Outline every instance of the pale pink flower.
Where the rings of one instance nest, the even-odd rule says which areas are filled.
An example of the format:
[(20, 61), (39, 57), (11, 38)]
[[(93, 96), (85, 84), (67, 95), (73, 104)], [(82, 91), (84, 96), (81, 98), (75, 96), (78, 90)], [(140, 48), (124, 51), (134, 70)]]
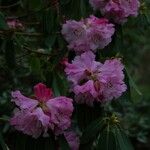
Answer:
[(102, 49), (109, 44), (112, 40), (112, 36), (114, 33), (115, 32), (114, 25), (110, 23), (109, 22), (107, 19), (103, 18), (100, 19), (94, 16), (89, 16), (91, 17), (87, 19), (87, 26), (90, 26), (87, 31), (87, 35), (89, 40), (88, 40), (90, 43), (90, 49), (95, 51), (97, 49)]
[(69, 43), (68, 48), (75, 51), (78, 54), (80, 54), (87, 51), (91, 51), (90, 50), (95, 52), (97, 48), (98, 49), (102, 49), (110, 43), (112, 39), (112, 37), (115, 31), (114, 26), (113, 24), (109, 23), (110, 22), (106, 19), (102, 18), (100, 19), (94, 16), (90, 16), (90, 17), (83, 20), (77, 22), (77, 21), (72, 20), (68, 21), (63, 25), (62, 29), (62, 33), (68, 43)]
[(44, 84), (40, 83), (35, 86), (34, 87), (34, 91), (35, 97), (34, 99), (28, 98), (24, 96), (18, 91), (12, 92), (12, 100), (18, 107), (18, 109), (14, 112), (14, 116), (12, 117), (10, 122), (12, 126), (14, 126), (18, 131), (22, 131), (25, 134), (30, 135), (35, 138), (39, 137), (42, 133), (45, 136), (49, 134), (47, 133), (49, 129), (53, 131), (56, 135), (60, 134), (69, 127), (70, 127), (71, 121), (71, 117), (73, 110), (72, 99), (67, 98), (62, 96), (54, 98), (52, 97), (53, 95), (52, 90), (48, 88), (44, 85)]
[(67, 42), (71, 42), (75, 40), (79, 40), (77, 39), (82, 38), (80, 39), (85, 38), (86, 34), (86, 27), (83, 21), (82, 20), (80, 21), (68, 20), (70, 21), (66, 21), (66, 22), (63, 26), (62, 33), (65, 37), (67, 41)]
[(126, 21), (128, 17), (132, 16), (136, 17), (138, 14), (138, 12), (140, 4), (139, 0), (106, 0), (108, 1), (104, 0), (90, 0), (90, 3), (92, 7), (96, 10), (100, 10), (102, 14), (103, 15), (108, 18), (113, 20), (117, 23), (122, 23), (126, 22)]
[(88, 51), (90, 52), (83, 53), (82, 55), (78, 56), (76, 56), (74, 60), (73, 60), (71, 64), (69, 63), (68, 63), (66, 68), (65, 71), (67, 75), (69, 81), (70, 81), (75, 85), (80, 83), (84, 78), (85, 81), (86, 77), (88, 81), (88, 74), (90, 74), (92, 72), (97, 72), (101, 66), (102, 64), (100, 62), (96, 62), (95, 60), (95, 56), (92, 52)]
[(71, 84), (71, 91), (73, 91), (75, 95), (76, 101), (78, 103), (85, 103), (89, 105), (92, 105), (94, 101), (101, 102), (109, 101), (113, 99), (113, 98), (117, 98), (121, 96), (123, 92), (127, 91), (126, 90), (126, 86), (123, 80), (124, 80), (124, 75), (123, 71), (124, 67), (119, 59), (114, 59), (106, 60), (103, 64), (99, 62), (95, 61), (95, 55), (91, 52), (85, 52), (80, 56), (76, 56), (74, 60), (72, 63), (68, 63), (66, 68), (65, 71), (69, 80)]
[(23, 30), (24, 28), (23, 24), (17, 19), (9, 18), (7, 20), (7, 24), (9, 28), (14, 29), (18, 29)]

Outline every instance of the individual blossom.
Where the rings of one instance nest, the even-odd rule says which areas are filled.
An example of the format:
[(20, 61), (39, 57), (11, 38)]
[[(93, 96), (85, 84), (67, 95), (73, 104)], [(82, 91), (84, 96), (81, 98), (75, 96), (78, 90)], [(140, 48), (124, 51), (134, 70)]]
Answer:
[(9, 18), (7, 20), (7, 24), (10, 29), (18, 29), (23, 30), (24, 28), (23, 24), (17, 19)]
[(91, 52), (85, 52), (80, 56), (76, 56), (72, 63), (68, 63), (66, 68), (65, 71), (67, 75), (67, 77), (71, 84), (71, 91), (75, 93), (75, 99), (77, 103), (85, 103), (89, 105), (93, 105), (93, 102), (105, 102), (110, 101), (115, 98), (119, 98), (122, 94), (122, 93), (126, 91), (126, 86), (123, 80), (124, 80), (124, 75), (123, 71), (124, 67), (121, 62), (118, 58), (107, 60), (103, 63), (102, 63), (95, 61), (95, 55)]
[(71, 121), (71, 117), (73, 110), (72, 99), (65, 97), (62, 96), (54, 98), (53, 95), (52, 90), (48, 88), (44, 85), (44, 84), (40, 83), (35, 86), (34, 87), (34, 98), (29, 98), (24, 96), (18, 91), (12, 92), (12, 101), (15, 102), (15, 103), (17, 107), (14, 112), (14, 116), (10, 119), (10, 124), (15, 127), (15, 129), (24, 133), (25, 134), (33, 136), (31, 137), (38, 138), (42, 133), (44, 137), (45, 136), (48, 135), (48, 130), (50, 129), (56, 135), (60, 134), (69, 127), (70, 127)]
[(95, 51), (97, 49), (102, 49), (109, 44), (112, 40), (112, 36), (114, 33), (115, 32), (114, 25), (110, 23), (109, 22), (107, 19), (103, 18), (100, 19), (94, 16), (90, 16), (90, 18), (87, 18), (86, 21), (87, 26), (89, 26), (88, 31), (87, 29), (87, 34), (88, 40), (90, 43), (90, 49)]
[(94, 16), (90, 16), (89, 18), (83, 19), (79, 21), (70, 20), (65, 23), (62, 28), (62, 33), (68, 43), (69, 43), (68, 48), (75, 51), (78, 54), (88, 51), (90, 51), (90, 50), (95, 52), (97, 48), (98, 49), (102, 49), (110, 43), (112, 39), (112, 36), (114, 33), (115, 32), (114, 25), (110, 23), (109, 22), (107, 19), (103, 18), (100, 19)]
[(138, 14), (139, 7), (140, 5), (139, 0), (90, 0), (90, 3), (92, 7), (96, 10), (99, 10), (102, 14), (103, 15), (108, 18), (114, 20), (115, 23), (120, 23), (118, 24), (126, 22), (127, 18), (131, 16), (132, 16), (136, 17)]
[(66, 131), (65, 130), (64, 135), (69, 145), (71, 150), (79, 150), (80, 141), (79, 138), (78, 134), (74, 131)]

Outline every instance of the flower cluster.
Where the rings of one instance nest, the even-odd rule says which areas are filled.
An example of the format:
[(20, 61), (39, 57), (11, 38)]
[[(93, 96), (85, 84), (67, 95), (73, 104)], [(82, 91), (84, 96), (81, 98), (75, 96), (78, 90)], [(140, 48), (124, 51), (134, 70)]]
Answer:
[(34, 87), (34, 90), (35, 98), (29, 98), (24, 96), (18, 91), (12, 92), (12, 101), (16, 104), (18, 108), (15, 109), (15, 112), (13, 117), (12, 117), (10, 122), (12, 126), (14, 126), (17, 130), (21, 131), (25, 134), (30, 135), (35, 138), (39, 137), (42, 133), (44, 137), (48, 135), (48, 131), (49, 129), (55, 133), (56, 135), (60, 134), (69, 127), (70, 127), (71, 121), (71, 117), (73, 110), (72, 99), (67, 98), (62, 96), (60, 97), (53, 98), (53, 94), (51, 89), (47, 88), (44, 84), (40, 83)]
[(138, 12), (140, 4), (138, 0), (90, 0), (90, 3), (95, 10), (100, 10), (102, 14), (103, 15), (108, 18), (111, 19), (112, 19), (117, 23), (124, 23), (130, 15), (131, 16), (135, 16), (135, 18), (138, 14)]
[(123, 71), (124, 67), (119, 59), (114, 59), (106, 60), (103, 64), (99, 62), (95, 61), (95, 56), (91, 51), (83, 53), (81, 56), (76, 56), (74, 60), (73, 60), (71, 64), (69, 62), (67, 65), (65, 71), (68, 77), (68, 79), (71, 83), (71, 90), (76, 94), (75, 99), (77, 103), (85, 103), (89, 105), (92, 105), (94, 101), (100, 102), (104, 102), (112, 100), (113, 98), (117, 98), (121, 96), (123, 92), (125, 92), (127, 87), (126, 86), (123, 80), (124, 80), (124, 76)]
[(65, 23), (62, 28), (62, 33), (66, 40), (69, 44), (68, 48), (74, 50), (75, 52), (80, 54), (84, 52), (92, 50), (92, 51), (96, 51), (96, 49), (102, 49), (106, 46), (111, 42), (112, 38), (111, 38), (115, 31), (114, 26), (113, 24), (109, 23), (110, 22), (106, 19), (102, 18), (100, 19), (94, 16), (90, 16), (90, 18), (87, 18), (83, 20), (79, 21), (70, 20)]

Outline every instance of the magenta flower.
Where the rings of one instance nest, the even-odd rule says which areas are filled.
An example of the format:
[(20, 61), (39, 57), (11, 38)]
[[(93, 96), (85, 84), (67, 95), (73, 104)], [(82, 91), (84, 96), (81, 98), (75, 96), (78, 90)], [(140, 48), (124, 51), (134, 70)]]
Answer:
[(110, 19), (112, 19), (117, 23), (122, 23), (126, 22), (127, 18), (131, 16), (132, 16), (136, 17), (138, 14), (139, 7), (140, 5), (139, 0), (106, 0), (108, 1), (104, 0), (90, 0), (90, 3), (92, 7), (96, 10), (100, 10), (102, 14), (106, 17)]
[(123, 92), (127, 91), (126, 90), (126, 86), (123, 80), (124, 80), (124, 76), (123, 72), (124, 66), (122, 65), (120, 60), (116, 58), (117, 59), (106, 60), (103, 64), (99, 62), (95, 61), (95, 55), (91, 52), (85, 52), (80, 56), (76, 56), (74, 60), (71, 64), (68, 63), (66, 68), (65, 71), (67, 75), (68, 79), (71, 83), (71, 89), (75, 94), (75, 98), (77, 103), (85, 103), (89, 105), (92, 105), (94, 101), (100, 102), (104, 102), (112, 100), (113, 98), (117, 98), (121, 96)]
[(96, 49), (102, 49), (110, 43), (112, 39), (111, 38), (115, 31), (114, 26), (113, 24), (109, 23), (107, 19), (102, 18), (100, 19), (94, 16), (90, 16), (90, 18), (87, 18), (78, 22), (73, 20), (67, 21), (66, 24), (63, 25), (62, 29), (62, 33), (68, 43), (69, 43), (68, 48), (74, 50), (75, 52), (80, 54), (81, 53), (92, 50), (92, 51), (96, 51)]
[(79, 150), (79, 148), (80, 142), (79, 137), (76, 132), (72, 131), (66, 131), (65, 130), (64, 135), (71, 149), (72, 150)]
[(51, 89), (47, 88), (44, 84), (40, 83), (33, 87), (35, 88), (34, 89), (35, 99), (28, 98), (24, 96), (18, 91), (12, 92), (12, 101), (16, 104), (18, 108), (14, 111), (14, 116), (12, 117), (10, 122), (12, 126), (13, 126), (19, 131), (21, 131), (25, 134), (30, 135), (35, 138), (39, 137), (42, 133), (44, 136), (48, 135), (48, 131), (49, 129), (53, 131), (56, 135), (61, 133), (69, 127), (70, 127), (71, 121), (71, 117), (73, 110), (72, 99), (67, 98), (62, 96), (60, 97), (52, 98), (53, 94)]

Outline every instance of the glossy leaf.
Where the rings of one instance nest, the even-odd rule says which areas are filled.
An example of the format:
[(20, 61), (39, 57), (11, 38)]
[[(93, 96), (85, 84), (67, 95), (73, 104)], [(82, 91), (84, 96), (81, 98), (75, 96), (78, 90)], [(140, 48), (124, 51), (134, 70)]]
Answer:
[(6, 29), (4, 30), (8, 29), (8, 26), (5, 20), (5, 18), (2, 12), (0, 12), (0, 29)]
[(111, 131), (111, 127), (107, 126), (101, 133), (99, 133), (98, 145), (96, 147), (97, 150), (101, 150), (99, 149), (106, 150), (117, 150), (117, 146), (115, 138), (115, 134)]
[(130, 85), (130, 86), (134, 88), (134, 89), (137, 93), (139, 96), (143, 96), (142, 95), (141, 91), (140, 91), (132, 77), (129, 72), (127, 68), (125, 68), (129, 79)]
[(66, 79), (62, 76), (64, 75), (62, 75), (58, 72), (53, 72), (53, 77), (52, 86), (55, 96), (60, 96), (61, 95), (65, 96), (67, 93), (68, 86), (67, 83)]
[(81, 144), (85, 144), (92, 140), (94, 141), (94, 140), (98, 135), (103, 128), (104, 126), (104, 120), (103, 122), (102, 118), (100, 118), (94, 121), (85, 129), (81, 138)]
[(60, 150), (70, 150), (70, 148), (67, 141), (66, 140), (64, 136), (59, 136), (59, 142)]
[(14, 42), (12, 39), (7, 39), (7, 42), (5, 46), (5, 55), (6, 63), (8, 67), (9, 68), (13, 69), (15, 67), (16, 63), (15, 55)]
[(94, 107), (88, 106), (85, 104), (79, 104), (81, 105), (77, 105), (76, 108), (76, 112), (78, 125), (81, 131), (83, 131), (87, 128), (89, 124), (96, 120), (96, 119), (101, 117), (102, 113), (102, 109), (101, 111), (102, 108), (98, 105), (100, 104), (95, 105)]
[(2, 149), (3, 150), (8, 150), (3, 138), (2, 134), (1, 133), (0, 131), (0, 146)]
[(40, 59), (36, 58), (38, 57), (33, 56), (29, 58), (30, 60), (29, 59), (30, 62), (31, 70), (33, 73), (34, 74), (39, 74), (41, 70), (41, 64)]
[(133, 148), (127, 136), (123, 131), (118, 125), (114, 125), (108, 124), (106, 128), (99, 134), (98, 143), (96, 147), (97, 150), (101, 149), (104, 150), (133, 150)]
[(116, 140), (118, 145), (117, 144), (118, 150), (133, 150), (133, 148), (127, 136), (124, 132), (122, 128), (121, 130), (121, 128), (116, 126), (114, 131), (115, 133), (114, 132)]

